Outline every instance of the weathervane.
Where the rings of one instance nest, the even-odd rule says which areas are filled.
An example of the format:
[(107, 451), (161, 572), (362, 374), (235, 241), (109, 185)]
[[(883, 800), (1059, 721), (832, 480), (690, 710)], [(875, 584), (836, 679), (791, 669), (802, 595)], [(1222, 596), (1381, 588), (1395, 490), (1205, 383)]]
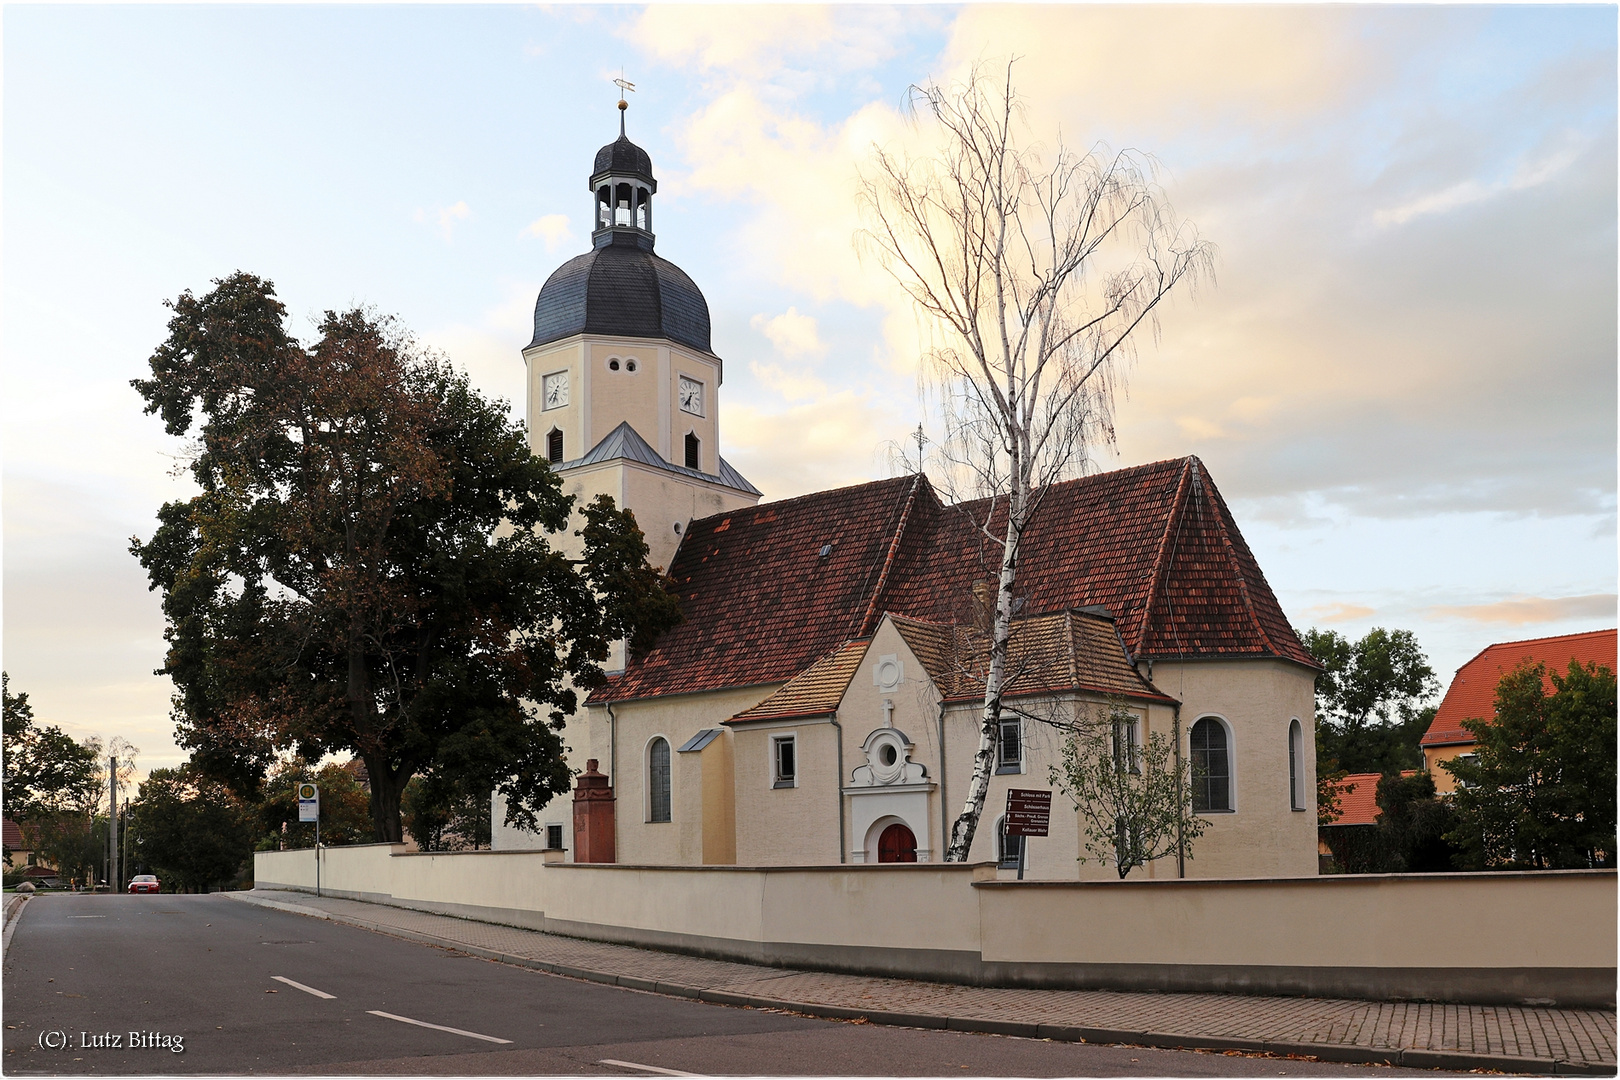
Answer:
[(621, 113), (621, 137), (625, 137), (625, 112), (629, 106), (624, 96), (626, 92), (633, 92), (635, 88), (634, 84), (626, 80), (623, 76), (623, 68), (621, 68), (621, 76), (613, 80), (614, 84), (622, 90), (618, 106)]

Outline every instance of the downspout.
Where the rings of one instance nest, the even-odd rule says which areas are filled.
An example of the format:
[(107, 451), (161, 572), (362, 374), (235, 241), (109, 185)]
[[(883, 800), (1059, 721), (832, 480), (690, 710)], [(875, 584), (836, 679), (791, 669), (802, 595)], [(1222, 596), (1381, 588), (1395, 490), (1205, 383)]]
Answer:
[[(612, 789), (616, 800), (616, 718), (614, 714), (612, 702), (605, 703), (609, 722), (610, 742), (609, 767), (608, 774), (610, 791)], [(613, 816), (614, 824), (614, 841), (615, 861), (619, 850), (619, 820), (616, 812)]]
[(942, 827), (942, 840), (948, 840), (950, 823), (949, 816), (950, 811), (946, 785), (947, 781), (947, 761), (945, 743), (945, 727), (946, 703), (942, 694), (939, 704), (939, 711), (937, 720), (940, 755), (939, 781), (940, 791), (940, 807)]
[(1175, 749), (1176, 790), (1178, 818), (1177, 829), (1177, 856), (1178, 878), (1185, 878), (1185, 847), (1183, 817), (1185, 804), (1183, 786), (1179, 715), (1181, 706), (1178, 701), (1173, 707), (1173, 744)]
[(835, 729), (835, 739), (837, 770), (837, 781), (835, 785), (835, 793), (838, 803), (839, 832), (838, 837), (839, 861), (841, 865), (847, 860), (847, 849), (845, 832), (846, 828), (844, 798), (842, 793), (843, 775), (842, 729), (835, 712), (829, 715), (829, 721)]

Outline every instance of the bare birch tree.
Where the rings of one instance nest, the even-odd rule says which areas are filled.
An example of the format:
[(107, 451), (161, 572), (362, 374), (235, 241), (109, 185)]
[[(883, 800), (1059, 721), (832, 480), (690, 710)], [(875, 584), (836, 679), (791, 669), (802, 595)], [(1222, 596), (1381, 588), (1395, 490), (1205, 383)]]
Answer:
[(977, 523), (1000, 554), (979, 742), (966, 798), (950, 834), (945, 859), (965, 862), (981, 814), (993, 769), (1021, 544), (1048, 485), (1084, 471), (1092, 447), (1113, 442), (1112, 401), (1117, 378), (1142, 327), (1156, 328), (1155, 313), (1163, 299), (1212, 273), (1213, 248), (1190, 226), (1178, 222), (1152, 175), (1151, 160), (1135, 151), (1075, 153), (1059, 142), (1048, 152), (1029, 140), (1009, 61), (1004, 79), (975, 68), (960, 84), (912, 86), (911, 108), (940, 137), (935, 154), (916, 157), (878, 147), (862, 176), (863, 244), (912, 297), (924, 322), (944, 341), (927, 355), (927, 375), (943, 400), (947, 431), (939, 448), (951, 472), (944, 489), (988, 498), (990, 510)]

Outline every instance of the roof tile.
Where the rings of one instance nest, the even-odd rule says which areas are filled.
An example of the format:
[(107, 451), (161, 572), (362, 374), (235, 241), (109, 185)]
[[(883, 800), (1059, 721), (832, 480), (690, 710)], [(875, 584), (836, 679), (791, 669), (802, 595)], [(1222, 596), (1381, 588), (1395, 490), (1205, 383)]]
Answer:
[[(769, 503), (692, 522), (670, 567), (686, 619), (618, 677), (592, 694), (593, 703), (787, 681), (845, 642), (870, 632), (877, 611), (938, 624), (977, 624), (976, 584), (997, 579), (1000, 547), (992, 538), (1004, 528), (1005, 509), (985, 500), (945, 506), (925, 478), (912, 475)], [(1289, 624), (1202, 462), (1192, 456), (1078, 479), (1049, 487), (1023, 542), (1018, 590), (1022, 615), (1053, 614), (1097, 605), (1114, 617), (1126, 652), (1148, 656), (1275, 656), (1316, 667)]]

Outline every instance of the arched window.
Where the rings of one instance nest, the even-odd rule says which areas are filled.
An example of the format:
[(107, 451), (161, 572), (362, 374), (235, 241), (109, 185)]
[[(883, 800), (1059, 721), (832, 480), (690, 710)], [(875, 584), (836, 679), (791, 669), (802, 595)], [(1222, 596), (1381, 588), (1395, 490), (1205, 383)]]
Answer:
[(700, 439), (693, 433), (689, 432), (684, 439), (685, 467), (692, 469), (700, 469)]
[(633, 225), (633, 196), (631, 186), (627, 183), (619, 183), (615, 191), (614, 225)]
[(997, 853), (998, 865), (1005, 868), (1013, 868), (1018, 866), (1022, 852), (1025, 839), (1022, 835), (1008, 835), (1006, 831), (1006, 818), (1002, 817), (996, 821)]
[(1292, 719), (1289, 724), (1288, 739), (1289, 781), (1291, 810), (1302, 811), (1306, 809), (1305, 797), (1303, 741), (1302, 728), (1299, 719)]
[(564, 461), (564, 448), (563, 433), (558, 428), (554, 428), (547, 434), (547, 456), (549, 461), (553, 463), (560, 463)]
[(1230, 746), (1226, 726), (1214, 717), (1202, 717), (1194, 724), (1190, 733), (1192, 788), (1192, 807), (1195, 812), (1227, 812), (1232, 810)]
[(648, 821), (653, 822), (671, 822), (671, 760), (669, 743), (661, 737), (657, 737), (649, 744), (647, 777), (648, 789)]

